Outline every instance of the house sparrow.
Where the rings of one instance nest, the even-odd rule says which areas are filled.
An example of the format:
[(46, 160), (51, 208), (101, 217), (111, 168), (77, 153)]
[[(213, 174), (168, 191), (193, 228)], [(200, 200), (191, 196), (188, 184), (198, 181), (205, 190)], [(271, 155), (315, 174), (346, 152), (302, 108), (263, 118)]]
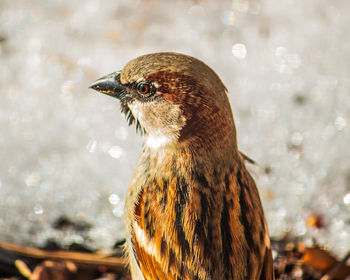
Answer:
[(124, 69), (101, 78), (91, 85), (93, 89), (119, 99), (121, 103), (121, 109), (131, 124), (135, 123), (137, 129), (143, 133), (143, 150), (138, 162), (131, 181), (125, 205), (125, 220), (127, 231), (127, 250), (133, 279), (216, 279), (273, 279), (273, 263), (267, 226), (257, 188), (244, 163), (244, 156), (238, 152), (235, 126), (225, 86), (215, 72), (204, 63), (192, 57), (176, 53), (155, 53), (139, 57), (129, 62)]

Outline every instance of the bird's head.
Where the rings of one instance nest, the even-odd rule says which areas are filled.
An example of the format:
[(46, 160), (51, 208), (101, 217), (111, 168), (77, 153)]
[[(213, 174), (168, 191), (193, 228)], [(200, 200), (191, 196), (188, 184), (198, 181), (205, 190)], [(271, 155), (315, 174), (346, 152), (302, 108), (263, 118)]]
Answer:
[(136, 123), (137, 129), (146, 134), (146, 144), (152, 148), (177, 143), (186, 143), (198, 147), (213, 144), (218, 141), (228, 141), (236, 145), (234, 124), (225, 86), (215, 72), (204, 63), (192, 57), (176, 53), (155, 53), (139, 57), (131, 61), (120, 71), (112, 73), (97, 80), (90, 87), (98, 91), (120, 99), (122, 112), (126, 114), (129, 124)]

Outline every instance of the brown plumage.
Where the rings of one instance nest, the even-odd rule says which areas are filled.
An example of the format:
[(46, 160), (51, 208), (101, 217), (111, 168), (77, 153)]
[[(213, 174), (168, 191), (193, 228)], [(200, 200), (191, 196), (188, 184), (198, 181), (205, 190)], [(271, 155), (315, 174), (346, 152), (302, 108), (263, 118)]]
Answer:
[(215, 72), (202, 62), (192, 57), (174, 53), (156, 53), (139, 57), (128, 63), (122, 71), (113, 73), (96, 81), (91, 87), (99, 91), (120, 99), (122, 108), (130, 123), (136, 122), (137, 129), (144, 133), (143, 151), (138, 161), (128, 193), (126, 203), (127, 250), (133, 279), (196, 279), (200, 280), (219, 279), (273, 279), (273, 266), (268, 231), (262, 207), (256, 186), (245, 166), (244, 160), (246, 156), (240, 154), (237, 147), (235, 126), (225, 87)]

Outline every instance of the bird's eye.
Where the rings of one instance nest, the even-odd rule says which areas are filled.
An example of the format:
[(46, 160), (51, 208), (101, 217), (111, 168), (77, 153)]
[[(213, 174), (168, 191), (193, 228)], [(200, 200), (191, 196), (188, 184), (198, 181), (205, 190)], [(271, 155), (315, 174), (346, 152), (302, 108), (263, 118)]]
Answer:
[(151, 88), (150, 84), (143, 82), (141, 83), (139, 83), (137, 87), (138, 92), (143, 95), (146, 95), (150, 93), (151, 92)]

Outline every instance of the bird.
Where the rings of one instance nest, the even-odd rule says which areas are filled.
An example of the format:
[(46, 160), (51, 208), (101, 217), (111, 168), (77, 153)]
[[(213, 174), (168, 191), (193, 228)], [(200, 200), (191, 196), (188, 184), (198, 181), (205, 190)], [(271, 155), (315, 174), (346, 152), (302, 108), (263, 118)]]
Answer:
[(247, 157), (238, 150), (235, 125), (226, 87), (216, 73), (202, 61), (185, 54), (170, 52), (162, 52), (143, 55), (128, 62), (122, 70), (114, 72), (95, 81), (89, 88), (119, 99), (122, 111), (130, 125), (134, 124), (143, 137), (142, 152), (138, 159), (128, 190), (125, 203), (126, 250), (129, 260), (132, 279), (139, 280), (168, 279), (188, 279), (207, 280), (232, 279), (236, 280), (251, 279), (274, 280), (272, 252), (266, 219), (256, 185), (245, 164)]

